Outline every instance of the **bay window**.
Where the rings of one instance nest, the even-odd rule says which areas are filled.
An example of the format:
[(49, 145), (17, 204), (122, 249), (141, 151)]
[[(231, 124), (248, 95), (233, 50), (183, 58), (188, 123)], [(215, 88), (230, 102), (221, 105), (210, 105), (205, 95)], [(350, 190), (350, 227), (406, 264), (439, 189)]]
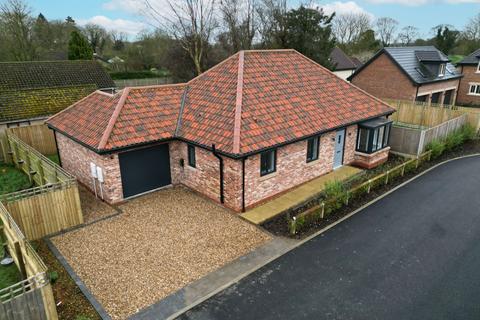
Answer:
[(359, 124), (358, 129), (356, 150), (363, 153), (373, 153), (382, 149), (388, 146), (391, 124), (393, 122), (385, 118), (377, 118)]

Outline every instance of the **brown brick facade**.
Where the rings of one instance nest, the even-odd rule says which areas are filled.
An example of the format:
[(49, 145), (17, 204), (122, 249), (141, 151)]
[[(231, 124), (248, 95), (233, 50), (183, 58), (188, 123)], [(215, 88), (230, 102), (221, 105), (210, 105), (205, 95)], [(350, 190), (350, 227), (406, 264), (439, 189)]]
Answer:
[[(81, 145), (67, 137), (55, 131), (57, 141), (59, 154), (63, 168), (75, 176), (83, 184), (94, 192), (93, 180), (91, 176), (90, 165), (91, 161), (102, 168), (104, 177), (103, 192), (105, 201), (112, 203), (118, 202), (123, 200), (123, 193), (120, 170), (118, 158), (118, 154), (104, 155), (100, 155)], [(100, 187), (96, 181), (97, 192), (100, 197)]]
[[(245, 203), (246, 207), (250, 207), (269, 198), (310, 180), (327, 173), (333, 170), (334, 149), (335, 141), (335, 131), (322, 134), (320, 141), (319, 159), (308, 163), (306, 161), (307, 142), (306, 140), (287, 145), (277, 149), (277, 159), (276, 172), (270, 174), (265, 176), (260, 176), (260, 155), (258, 154), (247, 158), (246, 165)], [(347, 128), (345, 141), (344, 158), (344, 164), (348, 164), (354, 161), (357, 126), (355, 125)]]
[(423, 84), (417, 87), (385, 53), (382, 53), (352, 79), (352, 83), (367, 92), (377, 97), (385, 99), (404, 100), (411, 101), (415, 100), (417, 96), (421, 96), (425, 95), (429, 96), (427, 100), (429, 104), (432, 93), (441, 92), (438, 104), (443, 104), (444, 92), (450, 90), (455, 90), (450, 101), (454, 102), (456, 97), (456, 93), (459, 83), (459, 79)]
[[(260, 154), (249, 156), (245, 161), (245, 207), (252, 207), (272, 197), (333, 170), (334, 149), (336, 131), (323, 134), (320, 139), (319, 159), (308, 163), (306, 162), (307, 140), (300, 141), (277, 148), (276, 172), (265, 176), (260, 176)], [(106, 201), (112, 203), (122, 201), (123, 197), (118, 155), (99, 155), (63, 135), (56, 133), (63, 167), (70, 172), (77, 176), (80, 181), (93, 191), (93, 184), (90, 174), (90, 161), (102, 167), (105, 173), (105, 180), (104, 193)], [(220, 186), (219, 159), (209, 151), (199, 147), (195, 147), (196, 161), (196, 168), (190, 167), (187, 160), (187, 143), (179, 141), (173, 141), (169, 143), (172, 184), (182, 184), (198, 192), (215, 201), (220, 203)], [(242, 211), (242, 160), (231, 159), (222, 156), (224, 163), (224, 205), (236, 211)], [(357, 132), (357, 124), (347, 127), (345, 138), (344, 157), (344, 164), (351, 164), (358, 160), (358, 155), (355, 151)], [(388, 151), (380, 153), (388, 155)], [(183, 167), (180, 163), (183, 158)], [(378, 160), (375, 156), (374, 162)]]
[(416, 87), (411, 81), (385, 53), (382, 53), (352, 79), (352, 83), (367, 92), (379, 98), (414, 101), (416, 92)]
[(477, 65), (465, 65), (461, 67), (461, 71), (464, 76), (461, 80), (457, 97), (457, 103), (461, 105), (472, 106), (480, 106), (480, 96), (473, 95), (469, 95), (470, 83), (480, 83), (480, 73), (477, 73)]
[(358, 166), (361, 167), (368, 169), (371, 169), (387, 161), (389, 153), (390, 147), (388, 147), (371, 154), (367, 154), (360, 152), (355, 152), (355, 159), (353, 163)]

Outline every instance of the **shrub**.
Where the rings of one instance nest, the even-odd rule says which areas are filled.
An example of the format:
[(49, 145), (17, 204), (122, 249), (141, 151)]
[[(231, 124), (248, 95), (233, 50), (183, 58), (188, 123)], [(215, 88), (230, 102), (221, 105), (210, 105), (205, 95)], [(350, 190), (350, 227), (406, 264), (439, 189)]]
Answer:
[(434, 159), (438, 158), (445, 150), (445, 143), (442, 142), (438, 140), (433, 140), (427, 145), (426, 149), (431, 151), (431, 157)]
[(459, 130), (456, 131), (448, 135), (445, 140), (445, 149), (446, 151), (450, 151), (461, 145), (464, 141), (462, 132)]
[(75, 320), (92, 320), (87, 316), (83, 315), (80, 315), (76, 316)]
[(347, 197), (347, 193), (344, 186), (341, 182), (337, 181), (332, 181), (325, 183), (325, 188), (324, 193), (326, 198), (325, 205), (326, 205), (325, 209), (325, 213), (328, 214), (333, 211), (340, 208), (344, 203)]
[(460, 131), (463, 136), (463, 140), (465, 141), (469, 141), (475, 138), (476, 134), (476, 131), (474, 127), (469, 124), (465, 124), (460, 130)]
[(50, 281), (50, 283), (53, 284), (57, 281), (59, 276), (58, 273), (59, 272), (53, 271), (49, 272), (48, 274)]

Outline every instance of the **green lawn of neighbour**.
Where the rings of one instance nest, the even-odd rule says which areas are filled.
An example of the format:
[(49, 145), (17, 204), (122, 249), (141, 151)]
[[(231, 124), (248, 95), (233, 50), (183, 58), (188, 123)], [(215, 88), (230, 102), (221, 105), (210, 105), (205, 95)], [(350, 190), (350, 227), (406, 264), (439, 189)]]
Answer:
[[(10, 286), (16, 283), (21, 280), (21, 277), (19, 272), (14, 262), (11, 265), (5, 266), (0, 265), (0, 289), (2, 289)], [(0, 261), (3, 257), (3, 248), (0, 248)]]
[(28, 176), (21, 171), (15, 168), (14, 166), (3, 163), (0, 163), (0, 195), (9, 193), (29, 188), (33, 185), (30, 183)]

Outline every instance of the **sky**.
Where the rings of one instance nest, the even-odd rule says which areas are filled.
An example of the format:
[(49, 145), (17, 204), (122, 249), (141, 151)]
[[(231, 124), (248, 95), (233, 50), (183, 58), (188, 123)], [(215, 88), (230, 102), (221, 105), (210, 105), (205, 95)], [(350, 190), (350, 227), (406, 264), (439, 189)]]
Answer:
[[(442, 24), (449, 24), (458, 29), (462, 29), (469, 19), (480, 12), (480, 0), (354, 0), (336, 1), (318, 0), (314, 3), (323, 8), (328, 13), (334, 11), (339, 13), (346, 12), (364, 12), (370, 15), (373, 19), (381, 17), (390, 17), (399, 21), (401, 27), (409, 25), (416, 26), (420, 31), (422, 37), (432, 36), (432, 27)], [(83, 25), (90, 22), (98, 24), (108, 29), (126, 33), (131, 40), (142, 30), (151, 28), (150, 24), (146, 23), (146, 19), (140, 14), (142, 0), (25, 0), (33, 10), (35, 14), (41, 13), (48, 19), (63, 19), (67, 16), (72, 16), (78, 24)], [(301, 0), (290, 0), (289, 6), (296, 6)], [(163, 0), (152, 0), (151, 1), (161, 3)], [(0, 0), (1, 3), (7, 0)]]

